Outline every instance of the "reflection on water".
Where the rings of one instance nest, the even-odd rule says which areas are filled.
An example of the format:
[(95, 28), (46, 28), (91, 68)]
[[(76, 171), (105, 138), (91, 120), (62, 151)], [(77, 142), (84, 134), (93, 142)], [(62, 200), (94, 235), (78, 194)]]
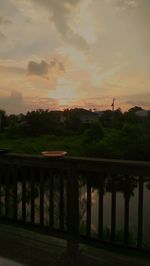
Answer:
[[(116, 206), (115, 214), (115, 240), (119, 242), (124, 242), (125, 218), (127, 222), (129, 219), (129, 244), (137, 245), (138, 236), (138, 219), (139, 197), (139, 176), (129, 176), (121, 174), (117, 174), (113, 175), (104, 173), (92, 174), (82, 173), (79, 177), (79, 200), (80, 206), (79, 210), (80, 220), (80, 232), (86, 235), (87, 209), (87, 193), (87, 185), (91, 187), (89, 199), (91, 200), (91, 233), (93, 237), (98, 237), (100, 225), (99, 220), (101, 213), (99, 213), (99, 206), (103, 200), (103, 217), (102, 221), (103, 231), (103, 239), (110, 239), (112, 223), (112, 207)], [(60, 206), (62, 206), (60, 198), (60, 177), (59, 173), (53, 174), (53, 185), (51, 190), (50, 187), (50, 177), (48, 173), (44, 174), (43, 195), (43, 224), (49, 226), (51, 222), (50, 214), (53, 208), (53, 228), (59, 228)], [(144, 176), (143, 181), (143, 247), (150, 248), (150, 178)], [(40, 180), (37, 173), (37, 178), (34, 184), (34, 193), (35, 215), (34, 223), (40, 223)], [(26, 188), (26, 198), (25, 202), (26, 210), (26, 221), (31, 221), (31, 196), (32, 198), (31, 182), (30, 178), (27, 179), (25, 184)], [(22, 219), (23, 211), (22, 207), (23, 191), (23, 186), (21, 181), (17, 181), (17, 215), (18, 219)], [(64, 227), (66, 230), (67, 203), (66, 178), (64, 174), (63, 192), (64, 202), (63, 201)], [(13, 183), (9, 183), (9, 200), (8, 204), (9, 212), (9, 217), (13, 219), (13, 203), (14, 187)], [(2, 181), (1, 190), (1, 212), (2, 216), (5, 216), (5, 195), (8, 191), (5, 191), (5, 183)], [(50, 198), (53, 198), (53, 207), (50, 202)], [(112, 205), (112, 197), (114, 201), (114, 205)], [(127, 211), (129, 206), (129, 212)]]
[[(132, 177), (120, 175), (112, 178), (110, 176), (104, 178), (103, 183), (104, 187), (103, 202), (103, 211), (104, 209), (103, 218), (103, 223), (104, 239), (110, 239), (111, 225), (111, 219), (112, 197), (112, 183), (115, 182), (116, 200), (116, 240), (119, 242), (123, 242), (124, 226), (125, 212), (124, 214), (125, 206), (125, 198), (129, 198), (129, 243), (135, 245), (137, 244), (138, 226), (138, 217), (139, 195), (139, 177)], [(149, 183), (150, 185), (150, 179), (145, 177), (143, 187), (143, 241), (142, 243), (143, 247), (150, 248), (150, 188)], [(91, 229), (93, 236), (98, 237), (98, 223), (99, 195), (98, 184), (91, 184), (91, 194), (92, 192), (91, 201), (92, 205), (91, 214)], [(81, 190), (82, 195), (80, 201), (81, 206), (80, 207), (84, 215), (82, 215), (82, 220), (81, 224), (86, 224), (86, 212), (85, 205), (83, 209), (83, 198), (84, 200), (84, 206), (86, 199), (87, 195), (86, 190), (86, 185), (84, 185)], [(94, 175), (93, 177), (90, 178), (94, 179)], [(83, 233), (83, 227), (82, 230)]]

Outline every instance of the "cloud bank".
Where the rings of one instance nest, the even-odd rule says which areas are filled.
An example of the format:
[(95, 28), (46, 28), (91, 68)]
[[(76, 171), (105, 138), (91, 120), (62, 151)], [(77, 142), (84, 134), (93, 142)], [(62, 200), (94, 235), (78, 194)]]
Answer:
[(71, 26), (71, 23), (78, 9), (83, 1), (84, 0), (63, 0), (59, 1), (53, 0), (29, 0), (29, 1), (46, 9), (47, 10), (49, 10), (51, 21), (53, 21), (54, 25), (55, 25), (56, 29), (61, 36), (62, 39), (67, 42), (79, 48), (80, 49), (87, 49), (88, 45), (84, 37), (79, 34), (75, 32)]

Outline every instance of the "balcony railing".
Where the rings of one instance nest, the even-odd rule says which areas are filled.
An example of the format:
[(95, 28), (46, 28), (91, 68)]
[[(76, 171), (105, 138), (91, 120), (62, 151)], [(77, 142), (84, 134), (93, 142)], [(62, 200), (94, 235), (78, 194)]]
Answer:
[(146, 247), (150, 252), (150, 246), (144, 242), (143, 237), (147, 236), (148, 241), (150, 242), (150, 230), (146, 231), (145, 223), (150, 222), (150, 218), (148, 213), (150, 194), (150, 162), (125, 161), (119, 160), (96, 159), (73, 157), (66, 157), (58, 159), (46, 158), (39, 156), (12, 154), (0, 155), (0, 222), (8, 222), (27, 227), (33, 230), (39, 230), (45, 233), (62, 237), (68, 240), (68, 250), (73, 251), (77, 248), (80, 241), (85, 241), (88, 243), (102, 243), (117, 244), (122, 246), (131, 247), (142, 249)]

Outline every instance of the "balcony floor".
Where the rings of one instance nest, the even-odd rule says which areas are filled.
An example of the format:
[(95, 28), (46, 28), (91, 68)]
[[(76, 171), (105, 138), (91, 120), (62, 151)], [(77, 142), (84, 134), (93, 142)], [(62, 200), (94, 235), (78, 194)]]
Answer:
[(138, 256), (131, 254), (131, 252), (127, 254), (119, 252), (107, 251), (103, 249), (95, 248), (84, 245), (80, 245), (80, 256), (74, 259), (67, 257), (66, 252), (66, 242), (55, 238), (43, 235), (37, 233), (14, 227), (14, 226), (0, 224), (0, 265), (15, 266), (23, 265), (30, 266), (58, 266), (56, 265), (67, 266), (65, 265), (72, 266), (82, 265), (89, 266), (107, 266), (105, 265), (114, 266), (150, 266), (150, 256), (146, 256), (143, 254)]

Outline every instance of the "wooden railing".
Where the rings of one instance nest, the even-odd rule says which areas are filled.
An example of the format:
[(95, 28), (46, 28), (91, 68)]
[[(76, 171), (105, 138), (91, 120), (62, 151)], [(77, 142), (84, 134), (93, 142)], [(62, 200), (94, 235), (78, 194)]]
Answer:
[[(73, 157), (67, 157), (58, 159), (46, 158), (39, 156), (12, 154), (0, 155), (0, 221), (13, 223), (31, 228), (33, 230), (40, 230), (48, 234), (66, 238), (68, 241), (68, 251), (72, 252), (77, 250), (79, 242), (84, 240), (88, 243), (105, 243), (118, 244), (123, 246), (134, 247), (140, 249), (144, 248), (143, 241), (143, 215), (145, 186), (148, 193), (150, 181), (150, 162), (124, 161), (118, 160), (96, 159)], [(130, 216), (136, 208), (137, 215), (134, 219), (135, 233), (133, 238), (130, 226)], [(121, 211), (123, 218), (122, 230), (118, 231), (118, 220), (121, 214), (118, 214), (118, 202), (122, 204)], [(135, 196), (136, 205), (132, 211), (130, 203)], [(109, 223), (106, 223), (106, 211), (109, 209)], [(97, 209), (93, 215), (93, 208)], [(93, 216), (96, 221), (93, 222)], [(95, 202), (93, 204), (93, 196)]]

